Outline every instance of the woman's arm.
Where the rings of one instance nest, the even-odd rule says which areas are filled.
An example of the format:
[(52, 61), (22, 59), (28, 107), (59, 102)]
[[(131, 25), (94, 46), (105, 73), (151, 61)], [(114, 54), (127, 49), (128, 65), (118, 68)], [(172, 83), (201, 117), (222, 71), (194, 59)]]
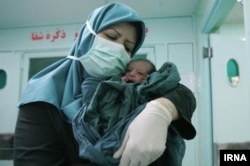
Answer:
[(152, 101), (156, 101), (163, 105), (165, 108), (166, 106), (167, 112), (168, 110), (171, 115), (172, 115), (172, 119), (173, 121), (179, 119), (179, 114), (175, 106), (169, 99), (161, 97), (162, 98), (158, 98)]
[(165, 146), (167, 138), (167, 133), (170, 123), (174, 125), (174, 126), (183, 138), (187, 138), (189, 139), (195, 137), (195, 130), (190, 122), (191, 122), (191, 118), (196, 105), (194, 96), (190, 90), (184, 86), (180, 84), (178, 87), (164, 95), (164, 97), (158, 98), (147, 103), (146, 106), (142, 111), (130, 124), (125, 137), (122, 145), (119, 149), (114, 155), (115, 159), (121, 157), (120, 166), (127, 166), (138, 165), (140, 162), (140, 165), (148, 165), (158, 158), (162, 155), (166, 147)]
[(172, 116), (165, 106), (161, 104), (162, 100), (161, 102), (154, 100), (147, 103), (145, 108), (136, 117), (130, 124), (128, 128), (122, 144), (120, 148), (114, 153), (114, 158), (118, 158), (121, 157), (120, 166), (138, 166), (136, 165), (146, 166), (154, 161), (162, 155), (165, 149), (168, 127), (172, 120)]

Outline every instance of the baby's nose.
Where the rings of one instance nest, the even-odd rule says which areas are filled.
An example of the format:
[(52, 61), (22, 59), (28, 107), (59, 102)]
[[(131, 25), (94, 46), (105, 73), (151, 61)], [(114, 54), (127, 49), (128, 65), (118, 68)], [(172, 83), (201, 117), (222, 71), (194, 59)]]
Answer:
[(135, 76), (135, 70), (134, 72), (133, 70), (129, 72), (130, 77), (131, 76)]

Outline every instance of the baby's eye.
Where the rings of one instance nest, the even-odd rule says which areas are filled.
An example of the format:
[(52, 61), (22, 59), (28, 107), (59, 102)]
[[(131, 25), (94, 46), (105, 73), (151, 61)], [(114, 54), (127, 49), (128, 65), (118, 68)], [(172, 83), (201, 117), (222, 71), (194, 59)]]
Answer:
[(144, 73), (138, 72), (139, 75), (144, 76)]
[(126, 72), (130, 72), (131, 70), (130, 69), (126, 69), (125, 73)]

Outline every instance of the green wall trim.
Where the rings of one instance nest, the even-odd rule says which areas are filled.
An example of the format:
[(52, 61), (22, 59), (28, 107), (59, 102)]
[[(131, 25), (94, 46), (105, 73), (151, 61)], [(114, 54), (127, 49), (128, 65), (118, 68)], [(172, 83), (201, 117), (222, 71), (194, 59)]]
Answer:
[(207, 15), (205, 15), (203, 23), (201, 30), (202, 33), (204, 33), (208, 34), (212, 32), (218, 28), (220, 27), (220, 26), (226, 18), (232, 9), (236, 2), (236, 0), (213, 0), (213, 1), (207, 13)]

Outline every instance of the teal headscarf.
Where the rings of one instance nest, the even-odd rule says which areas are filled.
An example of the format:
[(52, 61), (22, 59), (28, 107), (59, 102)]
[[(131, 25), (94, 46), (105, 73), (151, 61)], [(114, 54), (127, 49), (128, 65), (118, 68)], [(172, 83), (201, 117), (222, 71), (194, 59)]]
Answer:
[[(84, 80), (85, 71), (79, 62), (67, 58), (65, 58), (51, 65), (38, 73), (31, 78), (24, 92), (19, 105), (40, 101), (49, 103), (53, 105), (58, 108), (58, 110), (62, 111), (65, 116), (67, 121), (70, 122), (80, 108), (81, 106), (81, 99), (82, 93), (81, 84)], [(144, 23), (135, 11), (129, 7), (123, 4), (119, 3), (112, 3), (96, 9), (92, 12), (88, 18), (90, 24), (95, 32), (98, 33), (108, 26), (118, 23), (125, 22), (135, 22), (139, 25), (137, 31), (141, 34), (137, 34), (139, 37), (135, 48), (133, 54), (140, 48), (144, 40), (145, 34), (145, 27)], [(71, 48), (69, 55), (72, 55), (76, 57), (79, 57), (85, 54), (91, 47), (95, 37), (89, 31), (85, 24), (84, 24), (79, 34), (78, 38)]]
[[(111, 4), (98, 8), (92, 12), (88, 18), (88, 22), (89, 22), (93, 30), (97, 33), (101, 32), (104, 29), (109, 26), (117, 23), (126, 22), (136, 22), (140, 25), (136, 28), (140, 28), (138, 32), (142, 33), (136, 35), (140, 36), (136, 45), (136, 47), (133, 51), (133, 54), (140, 48), (144, 40), (145, 34), (145, 27), (144, 23), (135, 11), (131, 8), (120, 3), (111, 3)], [(80, 36), (75, 44), (72, 48), (71, 51), (71, 55), (75, 55), (80, 56), (84, 54), (88, 51), (92, 44), (94, 39), (94, 36), (89, 32), (88, 28), (84, 28), (87, 26), (85, 24), (80, 32)]]

